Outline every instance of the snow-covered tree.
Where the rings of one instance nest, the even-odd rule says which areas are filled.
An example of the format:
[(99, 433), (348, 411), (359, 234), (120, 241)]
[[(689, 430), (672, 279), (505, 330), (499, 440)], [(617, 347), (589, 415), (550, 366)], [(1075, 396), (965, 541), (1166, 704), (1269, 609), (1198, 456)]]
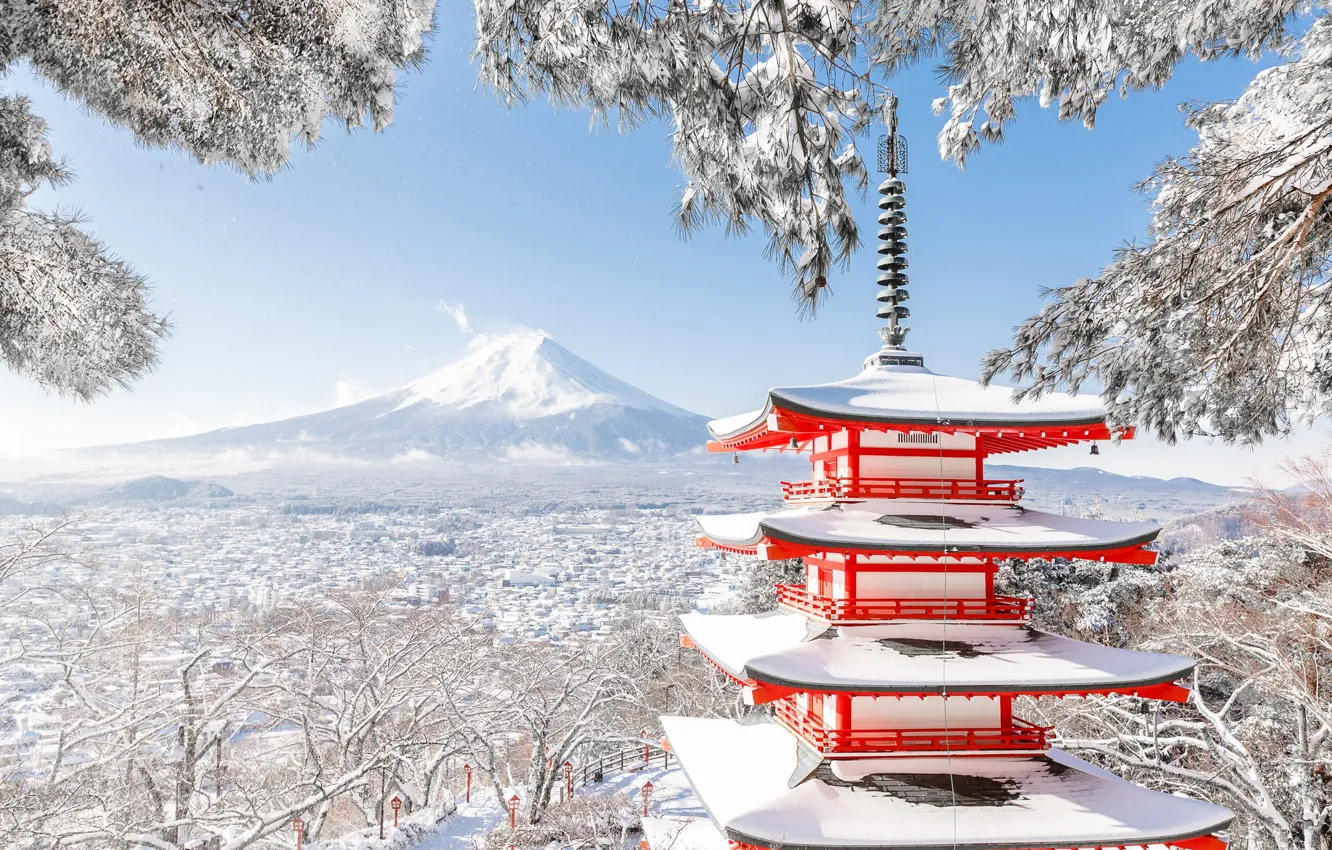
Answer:
[(1159, 567), (1112, 564), (1074, 559), (1042, 560), (1011, 560), (999, 568), (995, 580), (996, 593), (1014, 596), (1031, 596), (1034, 600), (1033, 623), (1040, 628), (1106, 644), (1124, 646), (1134, 641), (1140, 629), (1144, 609), (1164, 592), (1163, 573)]
[(730, 614), (758, 613), (776, 610), (778, 602), (776, 588), (778, 584), (804, 584), (806, 577), (806, 570), (802, 559), (784, 559), (775, 561), (757, 560), (747, 562), (743, 585), (733, 596), (714, 606), (713, 613)]
[[(432, 24), (434, 0), (206, 0), (202, 2), (129, 3), (82, 0), (8, 0), (0, 4), (0, 74), (22, 64), (94, 113), (130, 131), (140, 143), (180, 150), (206, 164), (227, 163), (252, 176), (270, 175), (286, 163), (293, 143), (314, 144), (327, 117), (356, 128), (367, 119), (377, 130), (392, 121), (395, 74), (423, 58), (422, 40)], [(38, 187), (65, 182), (71, 173), (53, 154), (43, 120), (32, 113), (27, 98), (0, 91), (0, 362), (56, 392), (86, 399), (132, 381), (152, 367), (166, 323), (148, 308), (145, 280), (80, 227), (79, 216), (31, 209), (26, 200)]]
[(286, 845), (293, 816), (305, 818), (311, 841), (327, 836), (335, 801), (360, 814), (356, 827), (375, 825), (391, 794), (400, 793), (413, 806), (445, 811), (451, 806), (439, 766), (463, 741), (442, 703), (462, 690), (484, 655), (471, 649), (483, 636), (446, 608), (406, 611), (385, 606), (385, 590), (358, 591), (281, 609), (260, 618), (196, 621), (167, 614), (151, 583), (137, 575), (123, 591), (86, 596), (64, 623), (34, 612), (28, 624), (48, 632), (42, 651), (25, 653), (13, 663), (27, 665), (34, 680), (50, 683), (42, 693), (43, 709), (60, 720), (52, 735), (21, 735), (19, 746), (0, 756), (0, 831), (7, 847), (212, 848), (223, 850)]
[(1105, 592), (1098, 592), (1094, 572), (1107, 576), (1108, 565), (1087, 564), (1064, 573), (1027, 569), (1024, 579), (1049, 582), (1039, 590), (1061, 600), (1053, 612), (1038, 609), (1037, 615), (1071, 623), (1108, 618), (1128, 646), (1187, 655), (1198, 660), (1189, 700), (1183, 706), (1124, 697), (1042, 701), (1029, 709), (1060, 728), (1060, 746), (1105, 763), (1139, 781), (1162, 789), (1215, 799), (1236, 811), (1237, 820), (1227, 833), (1232, 845), (1283, 850), (1324, 850), (1332, 841), (1332, 703), (1321, 683), (1332, 667), (1332, 471), (1326, 459), (1314, 457), (1288, 464), (1288, 471), (1305, 483), (1297, 492), (1265, 490), (1246, 509), (1246, 525), (1260, 533), (1190, 550), (1162, 569), (1132, 568), (1141, 579), (1106, 581)]
[[(55, 518), (33, 521), (20, 530), (11, 540), (0, 540), (0, 614), (11, 606), (15, 606), (28, 596), (43, 589), (39, 585), (24, 580), (25, 576), (53, 563), (87, 566), (80, 558), (75, 545), (78, 539), (77, 516), (62, 514)], [(11, 658), (0, 655), (0, 666)]]
[(871, 109), (861, 72), (852, 67), (863, 38), (863, 8), (850, 0), (733, 0), (655, 4), (616, 0), (475, 0), (480, 78), (510, 103), (543, 93), (559, 104), (591, 107), (597, 120), (608, 121), (612, 112), (622, 129), (654, 116), (666, 116), (674, 123), (674, 153), (688, 180), (678, 205), (677, 222), (686, 232), (717, 220), (731, 231), (744, 231), (755, 221), (767, 230), (771, 253), (793, 274), (800, 303), (816, 307), (831, 267), (848, 259), (859, 243), (858, 230), (845, 194), (845, 180), (864, 186), (866, 175), (854, 138), (867, 124)]
[[(1055, 290), (1052, 302), (1018, 328), (1013, 347), (988, 354), (985, 375), (1007, 371), (1029, 383), (1028, 394), (1080, 386), (1086, 379), (1098, 382), (1116, 420), (1142, 423), (1167, 439), (1209, 433), (1228, 440), (1251, 441), (1287, 431), (1294, 420), (1332, 411), (1332, 321), (1328, 314), (1326, 276), (1332, 257), (1332, 69), (1332, 19), (1320, 15), (1308, 29), (1290, 62), (1261, 72), (1236, 101), (1189, 106), (1186, 120), (1199, 133), (1199, 142), (1185, 157), (1166, 160), (1142, 187), (1153, 193), (1153, 216), (1147, 242), (1123, 247), (1099, 277)], [(1280, 4), (1235, 4), (1253, 13), (1270, 11), (1268, 18), (1239, 19), (1218, 34), (1234, 33), (1236, 46), (1284, 45)], [(1221, 43), (1216, 52), (1233, 52)]]
[(617, 735), (607, 717), (617, 704), (636, 702), (638, 684), (612, 661), (622, 637), (608, 644), (583, 641), (547, 645), (513, 644), (497, 649), (467, 695), (451, 694), (453, 707), (467, 733), (470, 761), (490, 776), (496, 800), (505, 803), (504, 783), (523, 786), (521, 797), (528, 821), (537, 824), (558, 793), (563, 762), (576, 760), (589, 744), (609, 740), (628, 741), (623, 732)]
[(1143, 186), (1154, 194), (1149, 241), (1123, 248), (1098, 278), (1059, 288), (1051, 304), (1019, 328), (1013, 347), (989, 354), (984, 375), (1012, 372), (1036, 394), (1097, 381), (1117, 420), (1144, 423), (1168, 438), (1200, 432), (1246, 441), (1287, 430), (1293, 417), (1332, 409), (1332, 346), (1324, 280), (1332, 251), (1332, 28), (1325, 3), (1302, 0), (1047, 0), (1018, 4), (939, 0), (873, 3), (856, 0), (725, 0), (647, 4), (631, 0), (476, 0), (481, 78), (510, 102), (545, 92), (558, 103), (590, 107), (603, 119), (614, 111), (622, 128), (654, 115), (671, 121), (675, 156), (686, 178), (678, 215), (686, 231), (714, 217), (736, 231), (755, 221), (768, 230), (773, 253), (794, 272), (796, 295), (809, 309), (818, 306), (827, 270), (860, 242), (845, 193), (866, 180), (856, 136), (883, 98), (882, 81), (913, 63), (940, 61), (946, 87), (935, 108), (947, 117), (938, 138), (941, 155), (961, 165), (986, 142), (1003, 140), (1018, 101), (1030, 98), (1090, 127), (1107, 98), (1164, 85), (1182, 60), (1282, 53), (1289, 61), (1260, 73), (1235, 101), (1188, 106), (1187, 121), (1200, 138), (1188, 155), (1166, 160)]
[(1229, 836), (1233, 845), (1282, 850), (1322, 850), (1332, 840), (1332, 703), (1320, 684), (1332, 661), (1332, 588), (1326, 559), (1278, 537), (1228, 542), (1189, 554), (1169, 576), (1170, 594), (1149, 613), (1138, 647), (1180, 653), (1199, 659), (1189, 702), (1182, 706), (1147, 702), (1129, 697), (1061, 702), (1049, 708), (1049, 718), (1059, 721), (1062, 747), (1102, 760), (1134, 779), (1160, 788), (1213, 799), (1230, 807), (1238, 816)]

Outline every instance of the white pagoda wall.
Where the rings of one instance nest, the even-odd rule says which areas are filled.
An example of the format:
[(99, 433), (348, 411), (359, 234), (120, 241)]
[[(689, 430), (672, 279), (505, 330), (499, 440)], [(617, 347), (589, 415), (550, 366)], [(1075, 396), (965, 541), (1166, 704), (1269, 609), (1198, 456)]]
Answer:
[(1001, 725), (1000, 699), (992, 697), (978, 697), (974, 698), (933, 696), (892, 698), (888, 697), (856, 696), (851, 699), (852, 729), (881, 729), (898, 728), (921, 729), (953, 729), (996, 728)]
[[(856, 576), (857, 597), (863, 599), (977, 599), (986, 598), (986, 574), (978, 572), (858, 572)], [(841, 572), (834, 574), (835, 591), (841, 589)], [(835, 594), (834, 598), (846, 598)]]
[[(896, 456), (863, 454), (859, 456), (861, 478), (904, 478), (976, 480), (976, 464), (974, 458), (939, 457), (923, 454)], [(860, 447), (874, 449), (941, 450), (973, 452), (976, 448), (976, 438), (972, 435), (911, 433), (899, 431), (864, 431), (859, 434)], [(829, 435), (815, 438), (814, 451), (819, 452), (848, 447), (848, 433), (843, 430)], [(850, 478), (852, 465), (848, 457), (840, 457), (835, 464), (837, 477)], [(815, 478), (824, 477), (820, 462), (815, 464)]]

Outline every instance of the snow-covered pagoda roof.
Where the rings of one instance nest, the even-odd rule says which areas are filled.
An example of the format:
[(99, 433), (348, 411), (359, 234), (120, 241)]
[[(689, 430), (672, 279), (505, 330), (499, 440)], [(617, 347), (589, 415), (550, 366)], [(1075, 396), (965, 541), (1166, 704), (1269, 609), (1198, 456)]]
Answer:
[(1160, 526), (1150, 522), (1121, 522), (1067, 517), (1010, 505), (972, 504), (934, 500), (875, 499), (826, 505), (790, 507), (755, 513), (701, 516), (697, 518), (703, 534), (700, 545), (781, 558), (828, 550), (931, 555), (1006, 557), (1080, 557), (1124, 563), (1154, 563), (1156, 554), (1142, 548), (1159, 534)]
[[(795, 437), (818, 432), (823, 423), (872, 428), (896, 427), (917, 430), (984, 433), (990, 454), (1062, 445), (1087, 440), (1106, 440), (1114, 436), (1105, 425), (1105, 408), (1098, 397), (1089, 395), (1054, 395), (1014, 402), (1012, 389), (936, 374), (922, 365), (870, 366), (852, 378), (825, 384), (771, 389), (761, 409), (709, 422), (713, 451), (780, 446)], [(1131, 432), (1119, 432), (1120, 437), (1131, 437)]]
[(731, 850), (731, 846), (712, 821), (706, 818), (677, 819), (646, 817), (641, 820), (644, 839), (652, 850)]
[(663, 717), (664, 730), (693, 787), (719, 829), (729, 840), (785, 850), (926, 850), (930, 848), (1102, 848), (1190, 841), (1226, 827), (1234, 817), (1226, 809), (1200, 800), (1148, 790), (1061, 751), (1052, 749), (1047, 756), (966, 758), (918, 757), (818, 761), (788, 731), (772, 723), (742, 725), (731, 720)]
[(1187, 692), (1170, 684), (1193, 669), (1196, 662), (1184, 656), (1128, 650), (1088, 643), (1019, 625), (948, 622), (915, 622), (826, 628), (812, 625), (802, 614), (786, 613), (751, 615), (709, 615), (690, 613), (680, 618), (692, 644), (734, 679), (784, 691), (902, 694), (1047, 694), (1130, 693), (1164, 697)]

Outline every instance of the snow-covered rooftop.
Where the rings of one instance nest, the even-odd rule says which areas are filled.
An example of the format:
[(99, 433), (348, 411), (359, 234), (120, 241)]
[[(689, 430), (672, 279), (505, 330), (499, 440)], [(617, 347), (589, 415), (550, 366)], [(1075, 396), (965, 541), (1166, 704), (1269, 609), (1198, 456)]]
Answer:
[(781, 387), (770, 390), (763, 409), (712, 421), (708, 428), (718, 440), (756, 428), (774, 408), (824, 418), (883, 423), (965, 426), (1048, 426), (1093, 424), (1103, 422), (1106, 410), (1098, 397), (1090, 395), (1055, 395), (1014, 403), (1012, 387), (982, 386), (974, 381), (935, 374), (924, 366), (873, 366), (846, 380), (802, 387)]
[(730, 845), (711, 820), (705, 818), (693, 819), (675, 819), (649, 817), (641, 819), (644, 838), (651, 850), (730, 850)]
[(661, 719), (672, 749), (719, 829), (731, 840), (786, 850), (873, 848), (1075, 848), (1138, 845), (1196, 838), (1226, 827), (1234, 817), (1227, 809), (1203, 801), (1144, 789), (1057, 749), (1042, 757), (984, 758), (911, 757), (824, 762), (798, 758), (799, 744), (791, 734), (773, 723), (742, 725), (730, 720), (666, 717)]
[(765, 512), (697, 517), (704, 535), (715, 543), (735, 547), (750, 547), (765, 539), (801, 545), (870, 551), (983, 553), (988, 552), (1092, 552), (1144, 544), (1156, 538), (1161, 528), (1152, 522), (1121, 522), (1068, 517), (1006, 505), (967, 504), (954, 502), (878, 499), (827, 505), (783, 508)]
[(1187, 657), (1114, 648), (1075, 640), (1019, 625), (921, 622), (839, 627), (822, 630), (800, 614), (712, 615), (692, 613), (681, 616), (682, 624), (697, 648), (737, 678), (815, 692), (940, 693), (1024, 693), (1125, 690), (1172, 682), (1192, 670), (1196, 663)]

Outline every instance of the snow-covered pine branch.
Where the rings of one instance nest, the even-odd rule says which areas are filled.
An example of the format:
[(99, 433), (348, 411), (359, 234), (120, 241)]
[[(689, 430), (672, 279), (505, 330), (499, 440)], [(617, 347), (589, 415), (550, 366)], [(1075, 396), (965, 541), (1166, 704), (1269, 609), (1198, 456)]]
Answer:
[(875, 82), (914, 63), (941, 59), (948, 85), (935, 107), (947, 117), (938, 137), (941, 155), (961, 165), (985, 143), (1002, 140), (1019, 100), (1030, 98), (1090, 127), (1108, 97), (1162, 86), (1183, 59), (1282, 53), (1291, 59), (1259, 74), (1237, 101), (1191, 106), (1186, 117), (1200, 139), (1186, 157), (1166, 161), (1143, 187), (1155, 194), (1150, 241), (1124, 248), (1098, 278), (1058, 288), (1050, 305), (1022, 325), (1011, 348), (990, 353), (984, 375), (1012, 372), (1032, 395), (1099, 382), (1116, 421), (1145, 424), (1168, 439), (1202, 432), (1244, 442), (1287, 431), (1293, 418), (1332, 410), (1332, 324), (1324, 302), (1332, 239), (1332, 38), (1324, 4), (1294, 0), (1090, 0), (1009, 4), (946, 0), (877, 4), (847, 0), (697, 0), (659, 4), (612, 0), (475, 0), (481, 80), (511, 103), (542, 93), (563, 105), (588, 107), (604, 122), (613, 111), (622, 129), (659, 115), (673, 125), (674, 156), (686, 178), (677, 212), (686, 232), (714, 220), (735, 231), (759, 223), (769, 234), (771, 252), (794, 276), (796, 297), (811, 310), (827, 290), (817, 284), (860, 242), (845, 194), (866, 179), (856, 138), (883, 94)]
[[(99, 116), (128, 129), (141, 143), (184, 151), (205, 164), (227, 163), (254, 177), (271, 174), (286, 163), (293, 143), (313, 144), (330, 117), (354, 128), (368, 120), (378, 130), (392, 121), (396, 74), (422, 61), (424, 37), (432, 25), (434, 0), (211, 0), (171, 3), (90, 3), (83, 0), (21, 0), (0, 5), (0, 73), (20, 62)], [(53, 157), (44, 122), (22, 97), (0, 93), (0, 362), (53, 391), (87, 400), (139, 378), (154, 365), (166, 322), (148, 308), (145, 280), (84, 230), (77, 215), (31, 210), (26, 200), (38, 187), (64, 182), (70, 172)]]
[(480, 79), (510, 104), (543, 93), (560, 105), (591, 107), (596, 121), (608, 123), (612, 111), (621, 129), (634, 127), (648, 117), (665, 117), (673, 126), (673, 153), (687, 179), (675, 214), (684, 232), (718, 221), (731, 232), (744, 232), (756, 221), (768, 233), (770, 254), (794, 277), (796, 297), (805, 308), (816, 309), (832, 266), (846, 262), (859, 243), (859, 231), (846, 199), (847, 184), (863, 187), (867, 176), (854, 137), (866, 127), (871, 112), (865, 77), (853, 68), (861, 39), (860, 6), (852, 0), (759, 0), (755, 2), (674, 2), (660, 6), (611, 0), (475, 0)]
[(983, 368), (987, 379), (1004, 371), (1029, 384), (1025, 395), (1077, 388), (1090, 379), (1097, 382), (1116, 422), (1144, 424), (1165, 439), (1204, 434), (1247, 443), (1287, 432), (1293, 423), (1332, 411), (1332, 341), (1326, 278), (1332, 259), (1332, 22), (1325, 14), (1313, 22), (1291, 62), (1261, 72), (1235, 102), (1191, 106), (1186, 120), (1199, 134), (1199, 143), (1183, 158), (1166, 160), (1143, 188), (1153, 193), (1153, 216), (1148, 242), (1124, 246), (1099, 277), (1056, 289), (1050, 303), (1018, 328), (1012, 348), (990, 352)]

